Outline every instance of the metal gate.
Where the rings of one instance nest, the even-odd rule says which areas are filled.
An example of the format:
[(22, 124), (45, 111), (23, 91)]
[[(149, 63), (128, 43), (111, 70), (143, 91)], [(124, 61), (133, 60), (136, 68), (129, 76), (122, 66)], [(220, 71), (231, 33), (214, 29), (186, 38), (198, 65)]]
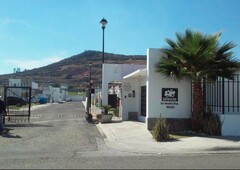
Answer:
[(211, 108), (211, 110), (217, 113), (226, 114), (240, 114), (240, 75), (238, 74), (234, 74), (234, 76), (232, 80), (219, 77), (218, 78), (215, 82), (208, 81), (204, 81), (203, 84), (204, 104), (206, 108)]
[(7, 112), (8, 113), (3, 116), (3, 123), (5, 123), (6, 119), (8, 122), (21, 123), (27, 122), (29, 123), (31, 111), (31, 87), (27, 87), (9, 86), (5, 86), (4, 89), (4, 99), (6, 106)]

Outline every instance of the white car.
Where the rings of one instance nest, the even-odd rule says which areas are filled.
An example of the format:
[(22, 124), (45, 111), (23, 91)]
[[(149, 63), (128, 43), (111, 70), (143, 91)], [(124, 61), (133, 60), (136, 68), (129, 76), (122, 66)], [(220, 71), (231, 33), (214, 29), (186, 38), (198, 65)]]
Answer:
[(72, 101), (72, 98), (71, 97), (67, 97), (66, 100), (67, 102)]

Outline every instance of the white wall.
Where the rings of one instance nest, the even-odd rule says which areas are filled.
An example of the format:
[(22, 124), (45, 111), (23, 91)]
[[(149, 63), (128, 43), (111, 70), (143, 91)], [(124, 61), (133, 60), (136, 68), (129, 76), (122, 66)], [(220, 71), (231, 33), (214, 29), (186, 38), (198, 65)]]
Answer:
[[(11, 91), (8, 90), (7, 93), (8, 96), (17, 96), (15, 95), (20, 96), (22, 97), (22, 92), (23, 92), (21, 88), (16, 88), (14, 89), (15, 88), (11, 89)], [(21, 79), (9, 79), (9, 86), (15, 87), (13, 86), (17, 87), (21, 86)]]
[(222, 136), (240, 136), (240, 115), (220, 115), (220, 120), (222, 123), (222, 132), (221, 130)]
[(9, 86), (21, 86), (21, 79), (9, 79)]
[[(191, 85), (190, 81), (181, 81), (179, 82), (172, 79), (167, 79), (158, 72), (156, 72), (156, 70), (155, 66), (157, 62), (159, 62), (160, 57), (164, 57), (164, 54), (159, 50), (161, 49), (148, 49), (147, 52), (147, 118), (150, 118), (159, 117), (161, 113), (161, 118), (191, 118)], [(166, 102), (162, 101), (162, 88), (177, 88), (178, 90), (178, 101), (176, 102)], [(174, 107), (172, 108), (167, 108), (169, 107)]]
[(85, 96), (67, 96), (69, 97), (73, 100), (71, 101), (83, 101), (85, 98)]
[[(145, 86), (146, 84), (146, 77), (142, 77), (138, 78), (132, 78), (123, 80), (121, 102), (122, 106), (122, 113), (121, 111), (122, 116), (122, 120), (128, 120), (128, 113), (131, 112), (137, 112), (139, 116), (140, 114), (141, 110), (141, 86)], [(133, 89), (135, 92), (135, 97), (133, 97)], [(125, 84), (127, 84), (128, 88), (124, 88)]]
[(102, 105), (104, 105), (108, 104), (108, 83), (111, 81), (122, 81), (123, 77), (128, 74), (135, 71), (136, 70), (141, 69), (146, 67), (146, 65), (142, 65), (124, 64), (103, 64), (102, 81)]
[(65, 101), (67, 97), (68, 93), (65, 89), (60, 89), (60, 98), (61, 96), (60, 100), (62, 101)]
[(38, 89), (38, 83), (32, 82), (32, 89)]
[(58, 87), (53, 87), (51, 91), (52, 92), (52, 96), (53, 102), (57, 102), (61, 101), (61, 97), (60, 88)]

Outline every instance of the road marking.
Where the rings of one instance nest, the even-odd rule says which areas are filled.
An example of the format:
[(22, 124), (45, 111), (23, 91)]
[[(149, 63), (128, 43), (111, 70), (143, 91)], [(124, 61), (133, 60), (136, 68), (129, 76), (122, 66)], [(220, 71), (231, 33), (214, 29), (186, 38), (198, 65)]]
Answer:
[[(32, 122), (33, 124), (37, 123), (35, 124), (46, 123), (53, 122), (66, 121), (71, 121), (82, 120), (84, 119), (62, 119), (60, 120), (49, 120), (36, 122)], [(79, 123), (82, 124), (86, 124), (84, 123)]]
[(43, 117), (43, 115), (31, 115), (31, 117)]
[(76, 114), (75, 116), (79, 117), (83, 117), (85, 115), (81, 114)]

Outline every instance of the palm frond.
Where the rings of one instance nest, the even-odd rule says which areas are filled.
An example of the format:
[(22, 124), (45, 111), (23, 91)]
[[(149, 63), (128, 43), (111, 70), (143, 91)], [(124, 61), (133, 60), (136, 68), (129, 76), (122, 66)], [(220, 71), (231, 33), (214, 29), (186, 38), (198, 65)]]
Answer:
[(176, 41), (166, 39), (166, 43), (168, 44), (168, 47), (161, 49), (168, 57), (160, 60), (156, 67), (156, 71), (161, 73), (166, 76), (170, 76), (178, 79), (185, 78), (194, 80), (198, 81), (204, 77), (211, 79), (214, 79), (218, 76), (222, 76), (228, 78), (230, 78), (235, 71), (239, 70), (240, 66), (239, 62), (234, 58), (234, 54), (231, 50), (236, 46), (233, 42), (224, 43), (223, 45), (219, 46), (219, 38), (222, 34), (220, 33), (209, 35), (205, 35), (199, 32), (195, 32), (188, 29), (183, 33), (185, 34), (176, 33)]

